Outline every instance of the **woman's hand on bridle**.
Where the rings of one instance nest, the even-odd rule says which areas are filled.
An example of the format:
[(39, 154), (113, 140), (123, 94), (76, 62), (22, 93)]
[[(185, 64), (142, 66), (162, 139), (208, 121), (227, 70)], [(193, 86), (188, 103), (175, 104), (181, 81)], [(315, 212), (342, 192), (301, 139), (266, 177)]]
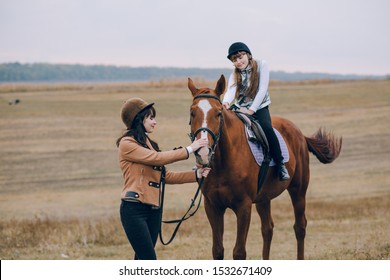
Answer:
[(204, 147), (208, 145), (208, 139), (206, 138), (202, 138), (194, 140), (192, 144), (190, 145), (193, 150), (193, 151), (197, 151), (199, 148)]
[(202, 165), (196, 164), (197, 168), (197, 176), (198, 178), (205, 177), (205, 179), (208, 175), (211, 169), (212, 168), (206, 167), (204, 167), (200, 166)]

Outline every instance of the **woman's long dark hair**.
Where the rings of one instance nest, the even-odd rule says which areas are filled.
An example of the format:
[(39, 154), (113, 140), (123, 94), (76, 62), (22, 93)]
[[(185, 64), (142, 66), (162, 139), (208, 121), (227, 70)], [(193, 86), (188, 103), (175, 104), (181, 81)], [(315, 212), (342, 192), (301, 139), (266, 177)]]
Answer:
[(120, 141), (125, 137), (132, 137), (141, 145), (145, 147), (147, 147), (147, 146), (146, 142), (148, 138), (152, 146), (156, 151), (160, 151), (158, 144), (152, 140), (147, 136), (145, 128), (143, 124), (144, 119), (151, 116), (154, 117), (156, 116), (156, 112), (154, 108), (150, 106), (150, 108), (143, 111), (142, 111), (136, 115), (135, 119), (133, 120), (131, 128), (127, 128), (122, 135), (118, 138), (116, 142), (116, 146), (119, 147)]

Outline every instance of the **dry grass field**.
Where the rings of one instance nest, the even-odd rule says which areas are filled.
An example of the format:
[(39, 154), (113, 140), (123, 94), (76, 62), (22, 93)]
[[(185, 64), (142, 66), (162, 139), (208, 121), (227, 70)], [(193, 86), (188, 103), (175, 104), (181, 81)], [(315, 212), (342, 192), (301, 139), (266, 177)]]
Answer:
[[(189, 108), (192, 98), (184, 80), (120, 84), (0, 84), (0, 259), (128, 259), (134, 256), (119, 222), (119, 208), (122, 179), (117, 160), (115, 141), (123, 129), (119, 115), (122, 102), (130, 97), (138, 96), (156, 104), (158, 128), (152, 136), (164, 150), (189, 144), (188, 132)], [(311, 180), (307, 196), (307, 217), (306, 258), (315, 260), (390, 259), (390, 80), (328, 82), (272, 83), (270, 90), (272, 100), (271, 113), (285, 117), (295, 122), (305, 135), (311, 135), (321, 126), (344, 138), (341, 156), (331, 165), (322, 164), (311, 154)], [(174, 242), (170, 246), (156, 245), (159, 259), (211, 259), (211, 231), (202, 205), (197, 214), (182, 225)], [(293, 212), (286, 192), (273, 201), (272, 208), (275, 227), (271, 259), (296, 259), (296, 244), (293, 229)], [(178, 218), (185, 212), (196, 189), (196, 184), (167, 186), (164, 219)], [(260, 259), (262, 243), (259, 218), (254, 210), (247, 245), (248, 259)], [(231, 260), (235, 237), (235, 216), (228, 210), (225, 225), (225, 257)], [(175, 170), (189, 169), (195, 164), (193, 155), (189, 160), (168, 167)], [(214, 87), (215, 81), (196, 80), (196, 85)], [(173, 226), (164, 226), (164, 238), (168, 239)], [(9, 105), (8, 101), (18, 98), (22, 101), (16, 105)]]

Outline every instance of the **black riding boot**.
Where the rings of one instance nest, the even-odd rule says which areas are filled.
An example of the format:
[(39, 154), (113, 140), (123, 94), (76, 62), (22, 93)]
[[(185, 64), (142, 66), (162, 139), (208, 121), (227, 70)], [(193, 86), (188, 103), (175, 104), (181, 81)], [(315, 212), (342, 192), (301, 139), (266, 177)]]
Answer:
[(266, 135), (269, 145), (271, 156), (277, 164), (279, 179), (281, 181), (290, 179), (288, 172), (283, 162), (283, 158), (282, 153), (280, 147), (279, 141), (273, 129), (270, 114), (267, 106), (259, 110), (255, 113), (255, 117), (263, 129), (265, 135)]
[(278, 166), (279, 179), (280, 181), (284, 181), (290, 179), (290, 177), (287, 169), (284, 163), (280, 163)]

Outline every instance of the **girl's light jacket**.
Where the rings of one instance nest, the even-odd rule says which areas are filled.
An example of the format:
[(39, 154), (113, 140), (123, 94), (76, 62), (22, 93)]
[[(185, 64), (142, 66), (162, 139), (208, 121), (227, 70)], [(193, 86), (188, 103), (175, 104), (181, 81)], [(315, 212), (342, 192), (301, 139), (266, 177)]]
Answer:
[[(119, 162), (123, 173), (124, 181), (124, 186), (121, 195), (122, 200), (140, 202), (160, 207), (161, 203), (161, 193), (162, 173), (164, 165), (178, 161), (188, 159), (189, 155), (186, 148), (180, 148), (170, 151), (158, 152), (153, 149), (149, 141), (147, 141), (147, 148), (142, 146), (132, 137), (125, 137), (121, 139), (119, 146)], [(166, 170), (165, 175), (165, 182), (168, 184), (178, 184), (196, 182), (196, 171), (175, 172)]]
[[(266, 60), (257, 61), (258, 65), (259, 84), (258, 91), (254, 99), (246, 101), (244, 104), (239, 104), (237, 99), (235, 102), (236, 106), (241, 107), (245, 107), (255, 112), (269, 105), (270, 105), (271, 101), (268, 90), (269, 82), (269, 75), (268, 64)], [(236, 84), (234, 70), (233, 71), (229, 78), (228, 83), (227, 90), (225, 94), (224, 93), (223, 103), (231, 103), (235, 98), (237, 86)], [(255, 73), (251, 73), (251, 75)], [(249, 87), (249, 81), (248, 84)]]

